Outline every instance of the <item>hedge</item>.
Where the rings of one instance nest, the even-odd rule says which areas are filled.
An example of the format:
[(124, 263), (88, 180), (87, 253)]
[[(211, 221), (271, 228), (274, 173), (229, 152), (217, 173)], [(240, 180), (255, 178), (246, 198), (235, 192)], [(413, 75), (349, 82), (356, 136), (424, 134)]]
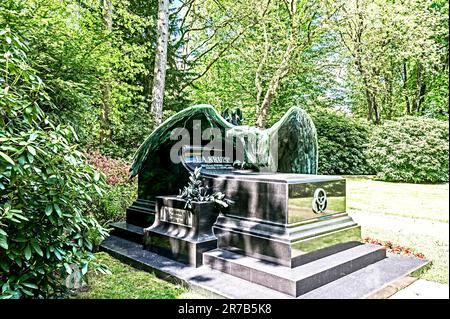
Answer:
[(374, 173), (371, 168), (367, 163), (365, 151), (369, 142), (369, 126), (361, 120), (353, 118), (341, 111), (321, 110), (310, 114), (315, 124), (317, 130), (319, 150), (319, 174), (334, 175), (349, 175), (370, 174)]
[(407, 116), (391, 121), (385, 121), (381, 126), (373, 128), (370, 139), (371, 141), (366, 151), (367, 161), (377, 173), (377, 179), (386, 181), (420, 183), (426, 183), (447, 182), (449, 179), (449, 122), (422, 117), (417, 117)]

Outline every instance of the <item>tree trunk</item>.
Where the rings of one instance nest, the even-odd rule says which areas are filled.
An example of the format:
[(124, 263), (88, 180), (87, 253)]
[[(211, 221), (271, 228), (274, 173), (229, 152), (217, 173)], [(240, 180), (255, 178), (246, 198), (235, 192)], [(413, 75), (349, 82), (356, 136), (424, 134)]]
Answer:
[(157, 42), (155, 58), (154, 75), (152, 91), (152, 95), (151, 110), (153, 114), (156, 125), (161, 124), (162, 120), (164, 94), (166, 70), (167, 58), (167, 52), (169, 28), (169, 0), (159, 0), (158, 3), (157, 36)]
[(264, 99), (259, 107), (257, 107), (257, 113), (256, 126), (259, 128), (265, 128), (267, 121), (268, 111), (273, 100), (277, 92), (280, 85), (281, 80), (288, 74), (289, 68), (289, 61), (291, 56), (292, 50), (291, 46), (289, 45), (286, 51), (286, 55), (282, 62), (280, 67), (277, 69), (275, 74), (270, 81)]
[(403, 87), (405, 102), (406, 108), (406, 112), (409, 116), (411, 113), (411, 108), (407, 90), (407, 83), (408, 79), (407, 74), (407, 66), (405, 61), (403, 64)]
[(372, 104), (374, 112), (375, 118), (375, 124), (377, 125), (381, 124), (381, 116), (377, 101), (376, 100), (375, 94), (372, 94)]
[[(101, 120), (100, 139), (100, 143), (104, 143), (107, 137), (110, 137), (111, 133), (110, 116), (110, 109), (111, 87), (111, 78), (110, 80), (111, 72), (111, 67), (108, 67), (108, 71), (102, 84), (101, 91), (102, 95), (101, 110)], [(105, 27), (109, 35), (111, 34), (112, 30), (112, 9), (113, 11), (111, 0), (103, 0), (103, 18)], [(108, 41), (108, 46), (111, 47), (111, 43), (112, 42)]]
[(419, 112), (421, 103), (422, 103), (425, 92), (425, 86), (423, 82), (423, 68), (421, 63), (418, 63), (416, 71), (416, 88), (415, 93), (413, 99), (413, 112), (417, 113)]

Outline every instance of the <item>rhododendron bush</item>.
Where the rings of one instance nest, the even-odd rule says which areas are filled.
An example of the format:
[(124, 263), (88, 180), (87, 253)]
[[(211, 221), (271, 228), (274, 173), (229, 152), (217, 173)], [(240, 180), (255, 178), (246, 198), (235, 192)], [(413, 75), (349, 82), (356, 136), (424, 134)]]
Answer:
[(98, 221), (103, 225), (107, 225), (113, 222), (125, 219), (126, 208), (137, 198), (137, 184), (135, 180), (129, 180), (129, 163), (121, 159), (114, 159), (101, 154), (98, 151), (92, 150), (86, 153), (88, 159), (88, 163), (92, 165), (106, 176), (107, 185), (103, 196), (97, 196), (93, 199), (92, 208), (92, 212)]

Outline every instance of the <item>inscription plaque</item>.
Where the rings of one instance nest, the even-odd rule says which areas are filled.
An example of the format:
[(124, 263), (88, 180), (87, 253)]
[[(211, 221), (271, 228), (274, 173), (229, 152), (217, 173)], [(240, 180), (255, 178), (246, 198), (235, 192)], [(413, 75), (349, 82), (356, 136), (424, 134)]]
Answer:
[(170, 223), (184, 226), (188, 227), (192, 227), (193, 223), (192, 212), (187, 210), (180, 209), (166, 206), (162, 206), (160, 213), (160, 220), (166, 222)]
[(208, 173), (214, 173), (218, 174), (223, 173), (231, 173), (233, 170), (233, 161), (231, 157), (226, 155), (221, 149), (217, 149), (213, 150), (206, 147), (200, 147), (184, 146), (182, 150), (181, 162), (188, 167), (188, 169), (193, 171), (195, 168), (201, 166), (203, 174)]

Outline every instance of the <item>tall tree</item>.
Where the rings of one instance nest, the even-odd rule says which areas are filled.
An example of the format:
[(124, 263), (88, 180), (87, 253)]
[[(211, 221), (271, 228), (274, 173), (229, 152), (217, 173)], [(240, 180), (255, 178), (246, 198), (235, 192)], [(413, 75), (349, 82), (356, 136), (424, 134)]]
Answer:
[(157, 30), (157, 42), (155, 58), (154, 76), (152, 90), (152, 99), (151, 110), (154, 116), (155, 125), (159, 125), (162, 121), (163, 111), (164, 93), (166, 72), (168, 40), (169, 34), (169, 0), (158, 0), (158, 7)]
[[(101, 88), (102, 93), (101, 104), (101, 114), (100, 143), (104, 143), (107, 135), (109, 135), (111, 122), (110, 119), (110, 113), (111, 105), (110, 107), (111, 93), (111, 68), (109, 65)], [(112, 13), (113, 9), (112, 0), (103, 0), (103, 18), (106, 30), (108, 37), (111, 37), (113, 29), (113, 18)], [(106, 43), (111, 51), (111, 39)]]
[[(259, 61), (255, 74), (255, 85), (257, 90), (256, 97), (256, 126), (264, 128), (266, 126), (269, 109), (281, 85), (282, 81), (298, 67), (299, 59), (303, 51), (307, 50), (313, 42), (318, 30), (317, 25), (320, 21), (321, 16), (320, 7), (313, 2), (308, 0), (283, 0), (283, 2), (277, 1), (271, 8), (260, 6), (259, 14), (258, 18), (263, 40), (262, 57)], [(273, 32), (269, 29), (275, 27), (278, 32)], [(277, 20), (281, 16), (285, 18), (277, 23)]]
[(441, 65), (442, 44), (436, 41), (448, 27), (443, 27), (443, 23), (448, 17), (436, 5), (435, 0), (407, 0), (399, 1), (377, 0), (361, 0), (343, 1), (339, 0), (340, 8), (331, 30), (340, 34), (340, 47), (344, 49), (343, 66), (347, 60), (347, 81), (352, 81), (352, 75), (356, 80), (352, 90), (361, 91), (365, 97), (365, 112), (368, 120), (380, 125), (382, 116), (388, 119), (406, 113), (422, 114), (424, 102), (429, 91), (429, 82), (436, 74), (436, 67)]

